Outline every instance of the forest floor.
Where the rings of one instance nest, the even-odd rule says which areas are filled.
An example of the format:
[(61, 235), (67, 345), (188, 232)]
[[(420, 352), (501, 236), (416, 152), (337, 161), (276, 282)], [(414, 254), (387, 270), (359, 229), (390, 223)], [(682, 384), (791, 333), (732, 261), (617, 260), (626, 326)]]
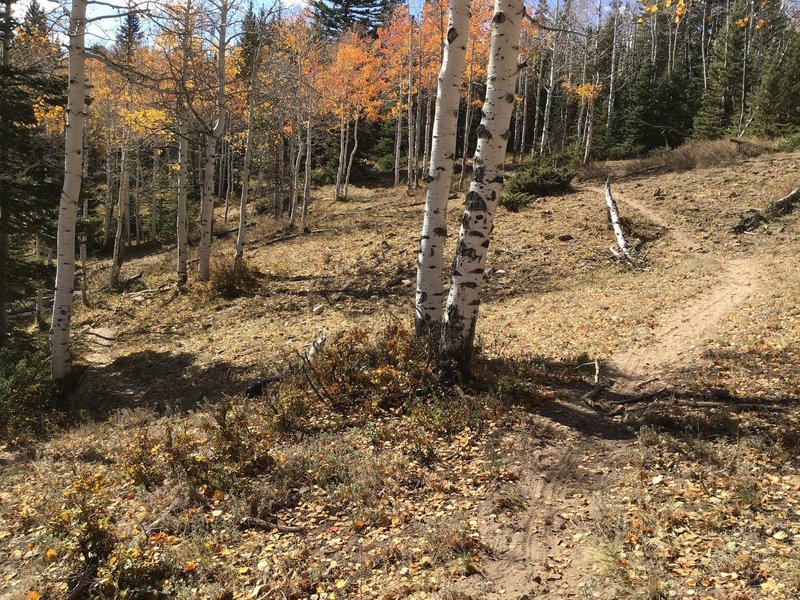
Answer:
[[(580, 181), (572, 194), (540, 199), (516, 214), (501, 210), (497, 216), (478, 328), (480, 351), (475, 382), (442, 388), (427, 377), (402, 326), (410, 325), (422, 196), (380, 188), (355, 188), (349, 203), (334, 202), (328, 187), (315, 191), (310, 234), (290, 237), (269, 218), (251, 227), (245, 256), (255, 278), (233, 299), (220, 298), (212, 284), (190, 283), (185, 293), (176, 293), (173, 282), (174, 248), (156, 249), (125, 264), (122, 277), (143, 273), (129, 293), (98, 292), (74, 316), (80, 359), (87, 367), (75, 396), (96, 411), (92, 421), (26, 448), (5, 448), (0, 460), (0, 598), (16, 598), (106, 597), (151, 598), (688, 598), (797, 598), (800, 594), (800, 342), (800, 218), (790, 214), (743, 235), (731, 232), (743, 210), (763, 207), (798, 186), (800, 154), (769, 154), (726, 167), (621, 178), (611, 184), (631, 240), (640, 254), (634, 266), (613, 260), (601, 181)], [(321, 365), (245, 399), (245, 389), (291, 365), (324, 328), (330, 334)], [(93, 289), (106, 282), (108, 264), (93, 264)], [(231, 256), (232, 238), (215, 240), (217, 256)], [(348, 372), (361, 386), (345, 389), (333, 372)], [(455, 200), (449, 213), (451, 233), (457, 231), (461, 203)], [(599, 365), (599, 392), (589, 403), (582, 396), (594, 387), (595, 364)]]

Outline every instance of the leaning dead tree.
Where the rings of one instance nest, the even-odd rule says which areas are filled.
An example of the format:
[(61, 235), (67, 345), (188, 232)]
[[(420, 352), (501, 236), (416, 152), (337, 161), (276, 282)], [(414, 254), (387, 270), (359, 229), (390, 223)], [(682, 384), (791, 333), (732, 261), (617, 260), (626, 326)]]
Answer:
[(619, 252), (612, 247), (611, 252), (618, 257), (621, 255), (630, 260), (632, 257), (631, 251), (625, 239), (622, 227), (618, 208), (611, 191), (610, 178), (607, 178), (604, 187), (604, 193), (608, 211), (608, 216), (616, 238), (617, 244), (619, 248)]
[(732, 228), (735, 233), (742, 233), (754, 230), (760, 225), (792, 212), (796, 204), (800, 203), (800, 186), (785, 196), (773, 202), (762, 212), (755, 209), (750, 209), (740, 214), (741, 218), (739, 223)]

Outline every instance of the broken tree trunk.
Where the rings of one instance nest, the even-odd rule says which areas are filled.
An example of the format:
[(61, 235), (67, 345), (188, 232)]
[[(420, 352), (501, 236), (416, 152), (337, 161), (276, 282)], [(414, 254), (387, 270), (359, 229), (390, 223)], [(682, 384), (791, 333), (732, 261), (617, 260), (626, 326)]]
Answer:
[[(605, 183), (604, 190), (605, 198), (608, 209), (609, 218), (619, 247), (622, 254), (629, 259), (631, 258), (631, 252), (624, 237), (620, 219), (619, 211), (615, 201), (612, 195), (609, 178)], [(612, 252), (616, 253), (612, 248)]]
[(792, 212), (795, 204), (800, 203), (800, 186), (787, 195), (773, 202), (765, 209), (763, 213), (755, 209), (751, 209), (740, 213), (741, 218), (738, 224), (733, 227), (733, 232), (739, 234), (754, 230), (760, 225)]

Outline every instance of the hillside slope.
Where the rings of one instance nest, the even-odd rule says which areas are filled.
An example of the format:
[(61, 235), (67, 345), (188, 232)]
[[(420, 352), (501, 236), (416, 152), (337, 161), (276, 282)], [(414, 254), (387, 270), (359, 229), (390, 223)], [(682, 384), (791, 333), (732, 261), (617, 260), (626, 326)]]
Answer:
[[(172, 250), (165, 249), (125, 264), (123, 278), (142, 271), (138, 289), (122, 295), (102, 292), (76, 314), (80, 358), (89, 366), (76, 393), (82, 403), (96, 407), (99, 420), (4, 458), (0, 496), (0, 577), (7, 587), (0, 597), (67, 597), (69, 590), (109, 594), (124, 588), (130, 597), (445, 598), (793, 598), (800, 592), (800, 477), (797, 463), (800, 380), (799, 218), (790, 214), (746, 235), (731, 233), (741, 211), (764, 207), (799, 184), (800, 155), (774, 154), (726, 168), (622, 179), (612, 185), (630, 236), (642, 249), (635, 267), (614, 262), (608, 249), (613, 243), (598, 182), (581, 182), (570, 195), (541, 199), (522, 211), (498, 215), (478, 328), (482, 353), (475, 384), (418, 395), (425, 369), (399, 360), (416, 354), (396, 324), (410, 323), (421, 198), (386, 189), (354, 189), (350, 203), (334, 203), (329, 189), (318, 190), (310, 215), (314, 233), (285, 239), (277, 224), (265, 220), (252, 229), (244, 257), (257, 274), (254, 284), (235, 299), (217, 297), (211, 285), (193, 283), (180, 295), (171, 287)], [(373, 360), (365, 385), (373, 403), (328, 407), (337, 390), (298, 394), (306, 382), (282, 385), (251, 401), (242, 397), (249, 385), (285, 369), (324, 328), (332, 333), (328, 361)], [(592, 386), (596, 358), (603, 388), (593, 408), (580, 398)], [(370, 345), (352, 329), (391, 332)], [(107, 264), (94, 264), (93, 288), (103, 285)], [(380, 403), (394, 393), (414, 396), (407, 404)], [(214, 251), (230, 257), (233, 240), (222, 238)], [(456, 232), (460, 207), (456, 201), (448, 217)]]

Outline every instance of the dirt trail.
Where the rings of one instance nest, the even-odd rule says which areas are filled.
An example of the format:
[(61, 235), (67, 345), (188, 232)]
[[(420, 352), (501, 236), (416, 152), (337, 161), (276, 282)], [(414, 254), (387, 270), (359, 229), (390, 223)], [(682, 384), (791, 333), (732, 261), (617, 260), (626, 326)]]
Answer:
[[(664, 384), (670, 370), (689, 363), (699, 355), (703, 339), (718, 328), (728, 315), (732, 313), (755, 292), (761, 281), (760, 277), (765, 268), (757, 257), (745, 257), (730, 259), (710, 254), (702, 254), (703, 258), (721, 271), (718, 284), (688, 302), (680, 309), (663, 316), (660, 324), (653, 332), (653, 341), (616, 353), (611, 359), (608, 366), (615, 380), (614, 391), (621, 393), (635, 393)], [(632, 207), (649, 220), (668, 230), (673, 240), (687, 252), (695, 251), (702, 247), (703, 243), (677, 224), (642, 202), (630, 197), (618, 197), (623, 206)]]

